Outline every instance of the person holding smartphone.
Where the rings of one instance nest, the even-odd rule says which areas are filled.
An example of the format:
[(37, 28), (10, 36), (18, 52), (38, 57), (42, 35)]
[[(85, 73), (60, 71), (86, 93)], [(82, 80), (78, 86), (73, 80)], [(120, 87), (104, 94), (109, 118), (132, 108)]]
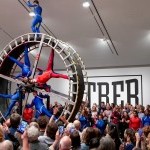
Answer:
[(52, 121), (53, 122), (49, 122), (46, 127), (45, 134), (41, 136), (38, 137), (38, 140), (43, 143), (44, 143), (49, 146), (51, 146), (55, 140), (55, 136), (58, 129), (58, 127), (56, 123)]

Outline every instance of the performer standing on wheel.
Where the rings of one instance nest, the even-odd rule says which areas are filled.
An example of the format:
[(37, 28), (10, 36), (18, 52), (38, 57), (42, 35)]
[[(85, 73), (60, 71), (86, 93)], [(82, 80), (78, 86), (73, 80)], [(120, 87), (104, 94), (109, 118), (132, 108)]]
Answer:
[(16, 78), (23, 77), (21, 78), (28, 77), (26, 78), (30, 77), (32, 72), (31, 73), (30, 67), (31, 67), (29, 58), (28, 54), (28, 50), (27, 46), (25, 46), (24, 55), (24, 63), (21, 62), (14, 58), (10, 56), (8, 56), (9, 59), (15, 63), (22, 69), (22, 73), (18, 74), (16, 77)]
[(31, 27), (33, 33), (40, 33), (40, 28), (42, 20), (42, 15), (41, 17), (42, 13), (42, 8), (39, 4), (39, 1), (38, 0), (34, 0), (33, 3), (33, 4), (28, 0), (27, 3), (28, 7), (33, 7), (34, 8), (34, 12), (35, 16), (34, 15)]

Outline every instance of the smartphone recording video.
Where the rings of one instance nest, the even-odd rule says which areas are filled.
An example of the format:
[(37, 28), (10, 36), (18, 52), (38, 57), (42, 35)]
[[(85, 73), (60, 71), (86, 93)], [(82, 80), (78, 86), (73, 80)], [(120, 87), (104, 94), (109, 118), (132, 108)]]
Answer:
[(59, 133), (61, 136), (64, 132), (64, 126), (60, 126), (58, 127), (59, 131)]
[(17, 131), (23, 134), (28, 125), (28, 122), (27, 122), (23, 120), (22, 120), (18, 128), (17, 127)]

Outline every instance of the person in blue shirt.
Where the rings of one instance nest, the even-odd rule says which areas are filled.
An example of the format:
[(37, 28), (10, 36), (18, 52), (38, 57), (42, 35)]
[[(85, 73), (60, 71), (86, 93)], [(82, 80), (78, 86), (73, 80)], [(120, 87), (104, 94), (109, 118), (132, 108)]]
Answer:
[(21, 62), (13, 57), (12, 57), (8, 55), (8, 58), (19, 66), (22, 70), (22, 72), (18, 74), (15, 78), (23, 77), (21, 78), (27, 77), (27, 78), (31, 76), (32, 72), (30, 69), (31, 66), (28, 54), (28, 48), (25, 44), (24, 57), (24, 63)]
[(32, 4), (29, 0), (27, 2), (27, 6), (29, 7), (33, 7), (34, 8), (34, 12), (35, 16), (34, 15), (31, 27), (33, 33), (40, 33), (40, 28), (42, 21), (42, 8), (39, 4), (39, 1), (38, 0), (34, 0)]
[(34, 98), (29, 106), (30, 107), (31, 107), (35, 106), (36, 112), (35, 118), (37, 118), (41, 115), (43, 114), (49, 117), (53, 116), (52, 115), (50, 112), (50, 111), (47, 110), (43, 102), (43, 98), (47, 98), (50, 96), (48, 95), (43, 95), (42, 93), (38, 94), (37, 91), (33, 91)]
[(103, 115), (101, 114), (100, 113), (98, 120), (96, 122), (96, 127), (100, 130), (102, 135), (104, 134), (105, 127), (106, 127), (105, 123), (103, 119)]
[[(21, 90), (21, 92), (18, 88), (15, 93), (11, 94), (0, 94), (0, 98), (8, 99), (9, 98), (10, 99), (10, 103), (6, 112), (4, 115), (5, 118), (10, 115), (12, 109), (15, 105), (16, 102), (20, 100), (22, 99), (20, 98), (24, 99), (25, 97), (25, 93), (26, 91), (25, 90)], [(20, 95), (21, 93), (22, 91), (22, 96)]]
[(79, 115), (79, 120), (81, 124), (81, 131), (83, 131), (83, 129), (90, 126), (89, 123), (88, 118), (88, 114), (86, 113), (89, 113), (85, 110), (82, 110), (82, 112), (80, 116)]
[(145, 111), (145, 114), (142, 118), (142, 123), (143, 127), (146, 126), (150, 126), (150, 112), (147, 108)]

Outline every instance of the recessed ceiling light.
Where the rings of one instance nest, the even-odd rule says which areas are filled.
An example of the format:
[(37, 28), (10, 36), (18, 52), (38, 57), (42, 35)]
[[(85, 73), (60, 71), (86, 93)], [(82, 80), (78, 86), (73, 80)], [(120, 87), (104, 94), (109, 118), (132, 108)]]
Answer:
[(103, 42), (107, 39), (101, 38), (100, 37), (100, 41)]
[(89, 8), (90, 4), (88, 1), (84, 1), (86, 2), (83, 2), (83, 7), (87, 8), (88, 6)]
[(107, 41), (107, 39), (105, 38), (100, 38), (100, 40), (101, 44), (105, 44)]
[(32, 17), (36, 15), (35, 14), (34, 12), (30, 12), (29, 15), (30, 16)]

